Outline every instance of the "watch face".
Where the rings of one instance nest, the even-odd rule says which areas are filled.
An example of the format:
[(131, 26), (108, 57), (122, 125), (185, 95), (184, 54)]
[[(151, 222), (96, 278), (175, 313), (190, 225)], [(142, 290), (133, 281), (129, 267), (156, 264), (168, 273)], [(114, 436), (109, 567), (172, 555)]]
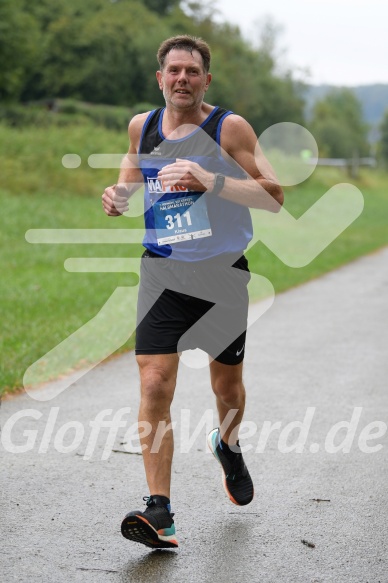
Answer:
[(224, 185), (225, 180), (225, 176), (222, 175), (222, 174), (218, 174), (216, 175), (215, 186), (214, 191), (218, 193), (221, 191)]

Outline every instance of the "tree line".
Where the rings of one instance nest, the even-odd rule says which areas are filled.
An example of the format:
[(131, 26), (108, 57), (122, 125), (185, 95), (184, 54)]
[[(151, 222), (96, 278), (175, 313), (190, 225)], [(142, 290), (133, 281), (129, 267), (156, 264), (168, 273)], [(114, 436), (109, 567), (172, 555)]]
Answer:
[(38, 4), (27, 0), (1, 0), (0, 19), (4, 23), (1, 45), (3, 75), (0, 85), (0, 98), (25, 102), (51, 97), (70, 97), (88, 102), (130, 106), (143, 102), (159, 105), (164, 101), (155, 80), (156, 54), (159, 45), (165, 38), (182, 32), (205, 38), (212, 47), (214, 78), (208, 97), (214, 103), (234, 109), (249, 119), (259, 133), (269, 125), (286, 118), (290, 121), (303, 122), (303, 101), (299, 85), (288, 74), (281, 78), (275, 75), (275, 61), (269, 51), (253, 49), (242, 37), (238, 28), (228, 24), (216, 24), (206, 4), (194, 3), (183, 5), (177, 0), (82, 0), (40, 0)]
[(239, 28), (229, 23), (220, 23), (214, 19), (215, 2), (202, 0), (52, 0), (2, 0), (0, 4), (0, 99), (2, 104), (34, 102), (52, 98), (69, 98), (93, 104), (130, 107), (140, 104), (162, 105), (163, 99), (155, 80), (156, 54), (160, 42), (170, 36), (184, 33), (203, 37), (211, 45), (213, 80), (206, 98), (211, 102), (235, 111), (251, 123), (258, 135), (272, 124), (284, 121), (299, 123), (311, 129), (325, 155), (335, 157), (349, 157), (368, 154), (367, 127), (363, 121), (360, 103), (351, 92), (340, 90), (328, 95), (315, 106), (312, 119), (308, 124), (305, 119), (304, 84), (295, 80), (292, 69), (280, 74), (271, 29), (264, 30), (261, 44), (254, 46), (242, 37)]

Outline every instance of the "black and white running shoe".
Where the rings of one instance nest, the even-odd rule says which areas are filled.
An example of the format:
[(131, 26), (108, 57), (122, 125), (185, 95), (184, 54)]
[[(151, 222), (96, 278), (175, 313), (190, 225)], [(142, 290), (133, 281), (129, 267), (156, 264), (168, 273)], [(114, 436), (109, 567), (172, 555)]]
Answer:
[(252, 500), (254, 495), (254, 490), (253, 483), (247, 468), (244, 462), (242, 454), (238, 445), (236, 447), (237, 451), (233, 451), (222, 442), (219, 428), (214, 428), (208, 436), (208, 445), (214, 456), (221, 465), (223, 473), (223, 482), (224, 488), (230, 500), (235, 504), (241, 506), (249, 504)]
[(151, 548), (177, 548), (178, 544), (175, 534), (175, 526), (169, 502), (166, 505), (166, 498), (162, 496), (155, 495), (143, 498), (146, 502), (147, 507), (145, 511), (133, 511), (128, 513), (122, 522), (121, 527), (122, 535), (126, 538), (143, 544)]

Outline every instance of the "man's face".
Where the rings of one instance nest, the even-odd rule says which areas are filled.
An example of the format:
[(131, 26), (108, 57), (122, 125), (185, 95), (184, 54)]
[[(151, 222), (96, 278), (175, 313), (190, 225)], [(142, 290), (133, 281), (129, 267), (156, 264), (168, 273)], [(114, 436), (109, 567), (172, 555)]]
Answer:
[(185, 50), (177, 49), (172, 49), (166, 56), (163, 70), (156, 73), (160, 89), (162, 90), (166, 103), (177, 109), (189, 109), (199, 105), (202, 103), (204, 95), (208, 88), (211, 80), (211, 74), (204, 71), (202, 58), (200, 53), (195, 50), (191, 53)]

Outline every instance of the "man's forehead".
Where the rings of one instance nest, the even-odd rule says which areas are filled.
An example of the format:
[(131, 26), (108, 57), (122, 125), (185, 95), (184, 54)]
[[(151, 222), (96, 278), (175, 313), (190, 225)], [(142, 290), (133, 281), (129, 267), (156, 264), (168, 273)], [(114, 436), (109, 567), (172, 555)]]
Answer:
[(195, 49), (191, 52), (187, 50), (183, 49), (172, 49), (166, 56), (165, 65), (177, 64), (181, 62), (187, 64), (193, 64), (203, 67), (203, 62), (201, 54)]

